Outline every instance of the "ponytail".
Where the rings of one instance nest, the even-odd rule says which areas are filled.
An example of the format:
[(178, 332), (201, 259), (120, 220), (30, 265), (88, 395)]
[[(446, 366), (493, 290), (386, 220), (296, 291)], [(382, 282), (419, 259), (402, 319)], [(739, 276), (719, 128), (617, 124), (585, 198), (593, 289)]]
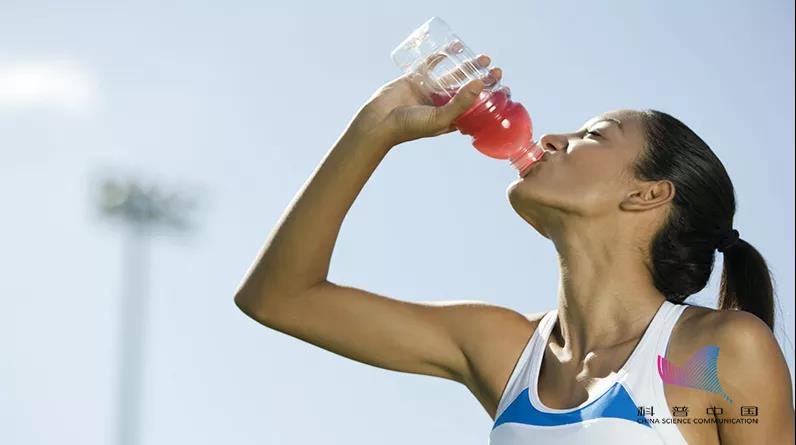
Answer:
[(734, 309), (746, 311), (755, 315), (766, 323), (773, 332), (774, 328), (774, 305), (772, 276), (765, 260), (759, 252), (750, 244), (741, 239), (724, 251), (724, 264), (720, 284), (719, 309)]
[(705, 142), (685, 124), (669, 114), (655, 110), (641, 110), (639, 114), (645, 131), (646, 145), (635, 165), (635, 177), (646, 181), (667, 180), (673, 183), (676, 191), (668, 217), (652, 241), (651, 252), (652, 272), (655, 285), (671, 302), (680, 303), (706, 286), (713, 269), (716, 249), (724, 253), (724, 264), (720, 284), (719, 309), (734, 309), (750, 312), (766, 323), (773, 332), (774, 324), (774, 304), (772, 275), (762, 255), (751, 245), (740, 238), (737, 230), (731, 229), (736, 207), (734, 187), (722, 163)]

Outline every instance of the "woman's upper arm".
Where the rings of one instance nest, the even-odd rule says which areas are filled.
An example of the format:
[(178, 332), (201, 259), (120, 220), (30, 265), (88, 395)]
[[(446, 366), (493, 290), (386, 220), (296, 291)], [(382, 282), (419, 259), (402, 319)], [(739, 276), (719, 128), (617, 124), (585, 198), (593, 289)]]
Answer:
[(264, 325), (350, 359), (382, 368), (404, 372), (436, 376), (464, 383), (470, 382), (475, 360), (483, 360), (487, 357), (473, 353), (488, 347), (490, 342), (505, 337), (505, 333), (523, 323), (527, 326), (529, 322), (524, 316), (510, 309), (475, 301), (413, 302), (399, 300), (357, 288), (325, 281), (302, 293), (271, 306), (268, 311), (252, 311), (242, 308), (248, 315)]

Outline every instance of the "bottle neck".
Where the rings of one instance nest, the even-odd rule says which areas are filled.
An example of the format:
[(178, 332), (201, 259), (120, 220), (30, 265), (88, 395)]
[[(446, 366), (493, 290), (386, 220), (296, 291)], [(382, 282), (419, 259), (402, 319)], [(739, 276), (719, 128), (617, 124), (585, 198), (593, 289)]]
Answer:
[(544, 151), (536, 142), (531, 139), (529, 142), (519, 147), (509, 158), (510, 163), (512, 167), (516, 168), (520, 173), (543, 157)]

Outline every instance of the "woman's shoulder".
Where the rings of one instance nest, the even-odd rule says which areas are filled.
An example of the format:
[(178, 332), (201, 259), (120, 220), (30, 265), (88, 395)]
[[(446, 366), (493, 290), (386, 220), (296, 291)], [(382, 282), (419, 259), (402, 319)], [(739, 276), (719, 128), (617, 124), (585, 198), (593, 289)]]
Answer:
[(533, 328), (534, 331), (541, 321), (543, 317), (549, 313), (553, 309), (549, 309), (544, 311), (538, 312), (522, 313), (522, 314), (528, 322), (528, 326)]
[[(792, 384), (790, 373), (781, 348), (774, 334), (766, 323), (754, 314), (740, 310), (708, 308), (697, 306), (688, 307), (675, 329), (667, 358), (678, 364), (686, 364), (696, 357), (696, 353), (706, 347), (713, 347), (711, 360), (715, 360), (708, 368), (702, 365), (702, 369), (711, 371), (725, 394), (713, 392), (704, 393), (710, 405), (721, 408), (723, 414), (716, 417), (737, 417), (740, 405), (756, 406), (761, 414), (766, 413), (765, 423), (770, 426), (792, 424), (793, 414), (791, 402)], [(734, 435), (741, 433), (733, 423), (719, 424), (721, 434)], [(708, 356), (699, 356), (703, 360)]]
[(678, 321), (678, 329), (688, 333), (687, 337), (709, 341), (724, 342), (740, 335), (757, 337), (773, 334), (765, 322), (755, 315), (747, 311), (730, 309), (715, 309), (707, 307), (689, 304)]
[(786, 379), (779, 378), (788, 375), (786, 362), (776, 337), (767, 324), (757, 316), (747, 311), (730, 309), (716, 309), (699, 306), (689, 305), (675, 327), (667, 356), (677, 363), (685, 363), (704, 347), (715, 347), (717, 370), (724, 385), (734, 387), (749, 385), (748, 379), (754, 375), (762, 382), (766, 381), (768, 376), (784, 384)]

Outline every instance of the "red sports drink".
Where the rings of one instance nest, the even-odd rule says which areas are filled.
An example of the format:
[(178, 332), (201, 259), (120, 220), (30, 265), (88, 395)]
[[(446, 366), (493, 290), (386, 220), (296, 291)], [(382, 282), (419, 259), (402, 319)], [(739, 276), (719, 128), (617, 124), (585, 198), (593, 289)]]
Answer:
[[(511, 100), (511, 93), (507, 86), (494, 91), (482, 91), (474, 104), (453, 122), (462, 134), (472, 135), (472, 145), (485, 155), (498, 159), (509, 159), (514, 167), (522, 172), (536, 161), (543, 155), (543, 151), (533, 140), (533, 124), (528, 112), (522, 104)], [(448, 94), (431, 93), (430, 97), (434, 105), (439, 106), (443, 105), (450, 100), (454, 92), (450, 90)]]
[[(474, 64), (476, 57), (444, 21), (437, 17), (432, 17), (408, 36), (391, 54), (393, 60), (404, 72), (413, 73), (412, 77), (434, 105), (441, 106), (448, 102), (460, 88), (473, 79), (483, 79), (489, 74), (487, 70)], [(472, 106), (454, 121), (460, 132), (471, 136), (474, 147), (487, 156), (498, 159), (507, 159), (521, 174), (542, 157), (544, 151), (533, 141), (533, 124), (527, 111), (521, 103), (512, 101), (510, 89), (497, 81), (486, 86)]]

